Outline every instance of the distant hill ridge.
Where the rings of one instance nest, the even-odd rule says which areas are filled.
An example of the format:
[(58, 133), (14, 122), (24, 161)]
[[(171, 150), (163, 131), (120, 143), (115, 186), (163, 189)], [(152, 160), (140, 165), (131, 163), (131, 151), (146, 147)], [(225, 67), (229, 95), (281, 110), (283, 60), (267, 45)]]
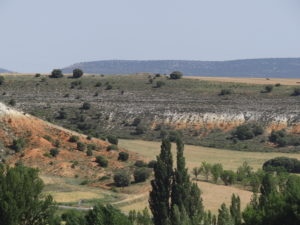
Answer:
[(0, 69), (0, 73), (11, 73), (11, 71), (1, 68)]
[(266, 58), (264, 59), (247, 59), (241, 60), (219, 61), (206, 61), (184, 60), (108, 60), (88, 62), (77, 63), (63, 69), (63, 72), (70, 73), (75, 68), (82, 68), (86, 73), (105, 74), (128, 74), (144, 72), (168, 74), (176, 70), (182, 71), (186, 76), (217, 76), (240, 77), (270, 77), (274, 78), (278, 77), (285, 78), (300, 78), (300, 58)]

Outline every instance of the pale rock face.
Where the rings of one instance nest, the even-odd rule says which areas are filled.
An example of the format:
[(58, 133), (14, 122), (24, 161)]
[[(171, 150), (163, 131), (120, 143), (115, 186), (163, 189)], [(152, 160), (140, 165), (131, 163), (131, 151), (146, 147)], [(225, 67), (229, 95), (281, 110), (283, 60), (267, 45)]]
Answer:
[(19, 111), (13, 109), (9, 107), (2, 103), (0, 103), (0, 116), (19, 116), (23, 115), (23, 113)]
[(291, 129), (296, 126), (299, 126), (300, 122), (296, 114), (282, 115), (284, 114), (272, 114), (252, 112), (228, 113), (183, 113), (171, 112), (169, 111), (159, 116), (155, 116), (152, 126), (154, 129), (155, 125), (154, 124), (158, 125), (159, 124), (169, 125), (178, 129), (186, 129), (184, 128), (199, 129), (203, 128), (210, 129), (214, 129), (216, 128), (226, 130), (230, 130), (242, 124), (249, 123), (259, 123), (265, 126), (269, 132), (274, 129), (276, 130), (280, 129), (289, 128)]

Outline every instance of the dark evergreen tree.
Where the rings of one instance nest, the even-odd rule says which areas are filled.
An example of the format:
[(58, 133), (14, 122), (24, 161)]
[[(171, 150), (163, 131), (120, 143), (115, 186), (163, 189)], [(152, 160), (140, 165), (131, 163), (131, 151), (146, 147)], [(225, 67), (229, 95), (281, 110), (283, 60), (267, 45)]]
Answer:
[(217, 211), (219, 211), (218, 218), (218, 220), (217, 225), (234, 225), (233, 221), (232, 220), (231, 216), (228, 209), (224, 203), (220, 206), (222, 207)]
[(151, 181), (152, 190), (150, 193), (149, 205), (152, 212), (154, 223), (156, 225), (170, 225), (170, 214), (171, 208), (170, 204), (171, 188), (173, 173), (173, 162), (171, 150), (171, 144), (169, 140), (164, 139), (162, 142), (160, 155), (157, 158), (157, 162), (154, 168), (154, 180)]
[(86, 225), (132, 225), (132, 224), (128, 217), (120, 212), (119, 210), (109, 205), (108, 206), (104, 206), (100, 204), (94, 206), (93, 210), (89, 211), (89, 212), (86, 217)]
[(7, 225), (48, 225), (53, 216), (55, 207), (51, 196), (44, 196), (42, 199), (41, 193), (44, 186), (42, 180), (38, 176), (38, 171), (35, 169), (28, 168), (21, 166), (17, 166), (13, 168), (10, 168), (0, 165), (0, 224)]
[(233, 194), (231, 200), (230, 213), (232, 218), (235, 225), (240, 225), (242, 222), (241, 211), (241, 207), (240, 200), (239, 196), (235, 196), (235, 194)]

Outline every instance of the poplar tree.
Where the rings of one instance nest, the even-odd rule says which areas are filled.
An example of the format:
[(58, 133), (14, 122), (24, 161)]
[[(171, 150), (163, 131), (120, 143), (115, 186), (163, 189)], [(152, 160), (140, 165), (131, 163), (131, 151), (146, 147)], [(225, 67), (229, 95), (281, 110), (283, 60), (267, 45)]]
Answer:
[(220, 206), (222, 207), (217, 211), (219, 211), (218, 218), (218, 220), (217, 225), (234, 225), (233, 221), (232, 220), (231, 216), (228, 209), (224, 203)]
[(191, 224), (198, 224), (203, 216), (203, 209), (202, 200), (200, 197), (201, 192), (196, 183), (192, 183), (188, 174), (188, 171), (186, 167), (184, 155), (184, 147), (183, 143), (181, 139), (177, 139), (176, 143), (177, 147), (177, 167), (174, 172), (172, 190), (171, 200), (172, 208), (172, 224), (175, 225), (176, 218), (174, 218), (174, 207), (176, 206), (181, 214), (186, 215), (190, 218)]
[(235, 194), (233, 194), (231, 200), (230, 213), (233, 219), (235, 225), (240, 225), (242, 223), (241, 214), (241, 207), (240, 200), (239, 196), (235, 196)]
[(157, 158), (157, 162), (154, 168), (154, 180), (151, 181), (152, 191), (150, 192), (150, 196), (149, 203), (155, 225), (170, 225), (170, 217), (171, 207), (170, 205), (171, 189), (173, 174), (173, 162), (171, 150), (171, 144), (169, 140), (165, 139), (162, 142), (160, 155)]

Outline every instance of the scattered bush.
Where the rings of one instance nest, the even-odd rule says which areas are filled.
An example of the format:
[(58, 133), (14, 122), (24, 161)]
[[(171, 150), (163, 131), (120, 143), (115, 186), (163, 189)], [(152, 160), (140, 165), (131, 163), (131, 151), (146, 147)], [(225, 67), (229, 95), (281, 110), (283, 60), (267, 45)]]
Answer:
[(136, 167), (147, 167), (147, 163), (145, 163), (145, 162), (141, 160), (137, 160), (134, 165)]
[(278, 87), (282, 85), (280, 83), (276, 83), (275, 86)]
[(292, 96), (300, 96), (300, 88), (295, 88), (292, 94)]
[(263, 91), (260, 92), (264, 93), (268, 93), (272, 92), (273, 88), (273, 85), (267, 85), (265, 86)]
[(280, 170), (280, 171), (284, 170), (284, 171), (292, 173), (300, 173), (300, 162), (299, 160), (294, 158), (281, 157), (277, 157), (266, 161), (263, 165), (263, 170), (268, 171), (276, 171)]
[(82, 70), (77, 68), (78, 69), (74, 69), (73, 72), (73, 78), (81, 78), (79, 77), (83, 76), (83, 71)]
[(110, 90), (114, 87), (110, 84), (108, 84), (105, 89), (106, 90)]
[(146, 181), (149, 177), (150, 176), (150, 172), (149, 169), (145, 168), (139, 168), (135, 170), (134, 173), (134, 179), (136, 183), (142, 182)]
[(118, 158), (118, 160), (123, 161), (127, 161), (129, 157), (129, 154), (126, 152), (120, 152)]
[(231, 185), (235, 183), (236, 179), (236, 175), (233, 171), (229, 170), (224, 170), (222, 174), (221, 173), (221, 178), (225, 185)]
[(232, 92), (230, 89), (222, 89), (219, 95), (230, 95)]
[(4, 84), (5, 80), (3, 76), (0, 76), (0, 85)]
[(25, 148), (26, 144), (26, 143), (25, 139), (21, 138), (17, 139), (14, 139), (11, 147), (15, 152), (19, 152), (23, 150)]
[(112, 135), (108, 135), (107, 138), (108, 142), (112, 144), (118, 145), (118, 138), (117, 137)]
[(107, 147), (107, 151), (116, 150), (118, 150), (118, 146), (113, 144), (108, 146)]
[(50, 150), (50, 154), (52, 157), (56, 157), (59, 153), (59, 150), (56, 148)]
[(88, 144), (87, 147), (88, 150), (96, 150), (97, 148), (96, 144)]
[(258, 125), (252, 124), (244, 124), (246, 125), (241, 125), (236, 128), (232, 133), (233, 136), (238, 138), (240, 140), (246, 140), (251, 139), (256, 136), (263, 134), (263, 130), (264, 131), (262, 127)]
[(144, 126), (140, 124), (136, 127), (135, 132), (135, 134), (138, 135), (144, 134), (147, 130), (148, 129)]
[(35, 76), (35, 77), (39, 78), (37, 77), (41, 77), (41, 74), (40, 73), (36, 73)]
[(86, 149), (86, 145), (85, 144), (81, 142), (77, 142), (77, 149), (80, 151), (84, 151)]
[(91, 108), (91, 104), (87, 102), (84, 102), (82, 106), (82, 109), (85, 110), (89, 110)]
[(137, 126), (141, 123), (141, 119), (139, 118), (135, 118), (133, 122), (132, 121), (132, 126)]
[(64, 110), (60, 110), (58, 113), (57, 119), (67, 119), (67, 114)]
[(48, 77), (53, 78), (62, 78), (63, 76), (63, 74), (61, 70), (59, 69), (55, 69), (50, 73), (52, 74)]
[(178, 79), (182, 78), (183, 74), (179, 71), (175, 71), (170, 74), (170, 79)]
[(156, 86), (154, 87), (159, 88), (165, 85), (165, 82), (161, 81), (157, 81), (156, 84)]
[(93, 151), (90, 149), (88, 149), (86, 153), (87, 156), (92, 156), (93, 155)]
[(130, 181), (130, 176), (128, 172), (126, 171), (119, 171), (121, 172), (117, 172), (114, 176), (114, 181), (116, 186), (118, 187), (122, 187), (129, 186), (131, 182)]
[(95, 85), (95, 87), (101, 87), (102, 85), (102, 84), (99, 80)]
[(148, 164), (148, 168), (154, 168), (157, 162), (155, 161), (157, 160), (151, 160)]
[(74, 136), (74, 135), (70, 137), (69, 142), (75, 143), (75, 142), (79, 141), (79, 137), (78, 136)]
[(9, 105), (14, 106), (16, 105), (16, 101), (13, 99), (11, 99), (8, 103)]
[(106, 159), (102, 156), (97, 156), (96, 158), (96, 162), (97, 162), (99, 166), (104, 167), (104, 168), (108, 166), (108, 160)]

